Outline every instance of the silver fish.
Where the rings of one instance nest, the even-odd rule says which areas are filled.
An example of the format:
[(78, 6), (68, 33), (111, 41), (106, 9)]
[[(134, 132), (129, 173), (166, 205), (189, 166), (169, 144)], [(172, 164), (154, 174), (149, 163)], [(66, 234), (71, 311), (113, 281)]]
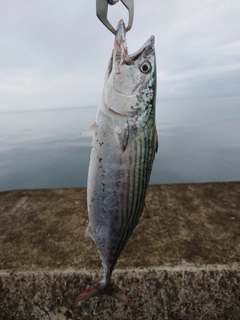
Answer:
[(117, 261), (135, 227), (144, 208), (146, 192), (158, 143), (155, 121), (156, 81), (156, 68), (154, 42), (154, 36), (151, 36), (144, 46), (134, 54), (129, 56), (126, 43), (126, 32), (123, 20), (118, 23), (113, 52), (106, 73), (102, 98), (99, 105), (95, 122), (87, 131), (93, 130), (93, 140), (89, 168), (87, 197), (89, 221), (87, 232), (94, 241), (103, 264), (104, 276), (102, 281), (89, 288), (76, 298), (75, 303), (80, 300), (101, 294), (107, 294), (120, 299), (130, 305), (130, 301), (120, 288), (110, 280), (112, 272)]

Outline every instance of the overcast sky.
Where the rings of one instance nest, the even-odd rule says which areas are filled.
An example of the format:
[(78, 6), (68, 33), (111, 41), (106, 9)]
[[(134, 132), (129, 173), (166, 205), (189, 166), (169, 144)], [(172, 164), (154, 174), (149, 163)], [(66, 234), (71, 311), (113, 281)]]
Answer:
[[(114, 37), (112, 33), (107, 30), (96, 17), (96, 4), (94, 0), (0, 0), (0, 111), (73, 107), (97, 105), (102, 91), (104, 76), (113, 46)], [(158, 99), (186, 99), (226, 97), (236, 97), (240, 95), (240, 0), (135, 0), (135, 14), (133, 28), (127, 35), (128, 48), (130, 53), (137, 51), (151, 35), (155, 35), (158, 73)], [(115, 27), (121, 17), (127, 22), (127, 11), (120, 1), (109, 10), (109, 19)]]

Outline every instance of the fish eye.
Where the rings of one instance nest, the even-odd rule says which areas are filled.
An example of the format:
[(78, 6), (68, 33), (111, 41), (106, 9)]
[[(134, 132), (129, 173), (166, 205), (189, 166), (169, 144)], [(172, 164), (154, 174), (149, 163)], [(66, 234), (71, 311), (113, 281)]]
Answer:
[(151, 63), (148, 61), (146, 60), (142, 62), (139, 67), (140, 71), (145, 74), (149, 73), (151, 70)]

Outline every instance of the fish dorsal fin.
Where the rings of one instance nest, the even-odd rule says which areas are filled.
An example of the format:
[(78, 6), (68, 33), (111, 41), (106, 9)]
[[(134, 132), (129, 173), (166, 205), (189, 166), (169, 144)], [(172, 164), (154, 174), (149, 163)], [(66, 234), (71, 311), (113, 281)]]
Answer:
[(95, 120), (92, 124), (85, 129), (84, 130), (82, 133), (82, 136), (93, 136), (95, 131), (96, 124)]
[(158, 150), (158, 138), (157, 129), (155, 132), (155, 135), (154, 148), (156, 154)]
[(121, 147), (124, 152), (126, 148), (129, 141), (129, 124), (127, 120), (125, 124), (125, 125), (121, 127), (118, 125), (117, 124), (114, 128), (114, 130), (117, 136), (121, 146)]
[(150, 218), (150, 214), (146, 206), (146, 204), (144, 204), (144, 207), (141, 214), (141, 218), (144, 219), (149, 219)]

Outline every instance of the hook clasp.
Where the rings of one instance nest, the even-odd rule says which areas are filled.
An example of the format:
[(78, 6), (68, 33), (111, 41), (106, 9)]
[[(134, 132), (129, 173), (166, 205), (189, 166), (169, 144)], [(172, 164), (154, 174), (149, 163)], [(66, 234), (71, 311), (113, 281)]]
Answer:
[[(119, 0), (96, 0), (96, 12), (97, 16), (104, 25), (115, 35), (116, 35), (116, 30), (108, 20), (107, 17), (108, 9), (108, 5), (112, 5), (116, 4)], [(121, 1), (128, 10), (129, 12), (128, 26), (126, 27), (126, 31), (129, 31), (131, 28), (133, 23), (134, 9), (134, 4), (133, 0), (121, 0)]]

